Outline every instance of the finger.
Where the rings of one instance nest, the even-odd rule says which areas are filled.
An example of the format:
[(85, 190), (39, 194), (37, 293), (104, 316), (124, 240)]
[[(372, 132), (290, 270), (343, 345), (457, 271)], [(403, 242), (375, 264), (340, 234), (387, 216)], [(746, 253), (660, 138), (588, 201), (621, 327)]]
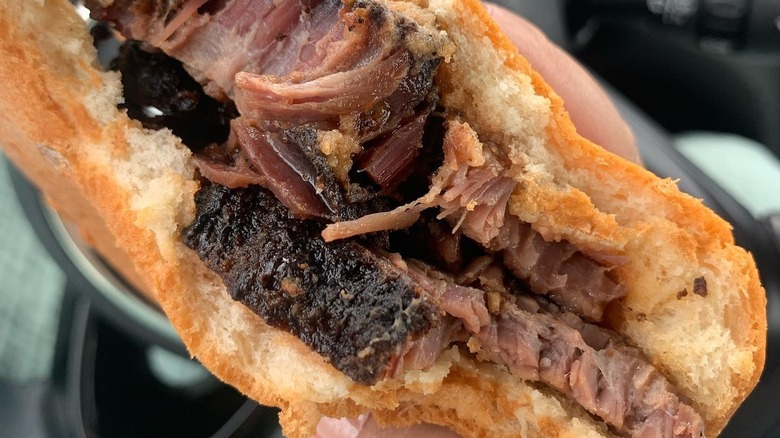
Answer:
[(461, 438), (458, 434), (440, 426), (425, 423), (405, 428), (388, 427), (384, 428), (379, 427), (371, 414), (364, 414), (355, 419), (322, 417), (317, 427), (316, 434), (313, 438)]
[(569, 55), (550, 41), (541, 30), (526, 20), (506, 9), (494, 4), (486, 3), (488, 12), (521, 53), (563, 99), (574, 124), (581, 135), (615, 153), (635, 162), (639, 162), (639, 157), (634, 136), (628, 125), (624, 122), (611, 100), (589, 73)]

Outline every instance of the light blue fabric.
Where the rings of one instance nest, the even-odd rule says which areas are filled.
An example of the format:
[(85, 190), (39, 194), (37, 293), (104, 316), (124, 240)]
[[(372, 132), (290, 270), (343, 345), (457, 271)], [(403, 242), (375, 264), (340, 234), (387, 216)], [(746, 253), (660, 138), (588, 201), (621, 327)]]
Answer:
[(42, 379), (49, 375), (52, 361), (61, 300), (64, 288), (64, 275), (40, 243), (23, 214), (10, 182), (5, 157), (0, 154), (0, 378), (18, 382)]
[(755, 141), (734, 135), (704, 132), (692, 132), (677, 137), (676, 145), (682, 153), (707, 174), (757, 218), (761, 218), (773, 213), (780, 213), (780, 160), (765, 147)]

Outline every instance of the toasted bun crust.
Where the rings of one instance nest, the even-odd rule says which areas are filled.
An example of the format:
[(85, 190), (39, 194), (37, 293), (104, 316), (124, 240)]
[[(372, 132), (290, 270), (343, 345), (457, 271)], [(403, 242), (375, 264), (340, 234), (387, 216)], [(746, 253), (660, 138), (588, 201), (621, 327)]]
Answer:
[[(294, 337), (270, 328), (242, 305), (231, 300), (221, 280), (179, 241), (179, 231), (194, 219), (194, 194), (198, 189), (188, 151), (170, 131), (147, 132), (115, 107), (122, 97), (118, 75), (101, 71), (84, 24), (65, 0), (33, 1), (0, 0), (0, 136), (4, 150), (43, 190), (62, 214), (81, 223), (100, 249), (131, 260), (148, 291), (156, 297), (191, 352), (217, 376), (258, 401), (283, 408), (280, 420), (288, 437), (309, 437), (321, 416), (353, 416), (372, 410), (379, 422), (403, 426), (425, 421), (447, 426), (466, 436), (609, 436), (607, 429), (578, 407), (552, 393), (524, 383), (497, 366), (479, 362), (453, 347), (429, 370), (411, 372), (369, 388), (344, 377)], [(616, 272), (629, 291), (627, 298), (609, 310), (611, 325), (628, 336), (681, 391), (706, 420), (708, 435), (716, 435), (757, 381), (765, 359), (765, 297), (750, 255), (734, 245), (728, 224), (675, 186), (583, 139), (576, 133), (562, 102), (503, 35), (476, 0), (431, 0), (428, 6), (457, 49), (438, 77), (446, 107), (461, 109), (464, 121), (512, 146), (514, 168), (523, 182), (513, 196), (511, 211), (549, 238), (566, 239), (589, 250), (625, 255), (632, 260)], [(694, 278), (706, 278), (709, 293), (678, 298), (677, 291), (692, 290)]]

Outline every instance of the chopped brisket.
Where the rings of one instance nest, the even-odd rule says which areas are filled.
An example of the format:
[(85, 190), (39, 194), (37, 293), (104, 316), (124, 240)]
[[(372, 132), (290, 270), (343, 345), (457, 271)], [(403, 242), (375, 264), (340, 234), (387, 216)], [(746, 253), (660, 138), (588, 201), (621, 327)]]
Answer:
[[(437, 96), (434, 91), (435, 87), (433, 81), (435, 75), (442, 60), (438, 57), (432, 57), (412, 64), (407, 75), (403, 79), (393, 93), (385, 99), (379, 102), (370, 109), (357, 115), (354, 124), (354, 129), (361, 143), (371, 140), (394, 129), (404, 120), (415, 119), (415, 115), (424, 112), (427, 108), (419, 109), (420, 105), (435, 107)], [(427, 110), (428, 114), (432, 110)]]
[(298, 82), (289, 76), (284, 78), (241, 72), (236, 75), (236, 103), (241, 115), (263, 120), (277, 120), (304, 123), (330, 119), (337, 120), (342, 115), (369, 110), (392, 94), (407, 75), (412, 61), (410, 53), (404, 51), (398, 51), (386, 58), (343, 72), (336, 72), (305, 82)]
[[(108, 3), (98, 0), (88, 0), (86, 4), (95, 20), (112, 22), (125, 37), (145, 41), (184, 63), (196, 79), (205, 85), (208, 93), (216, 98), (233, 97), (234, 75), (240, 71), (251, 71), (277, 55), (280, 48), (295, 45), (302, 46), (307, 43), (306, 33), (313, 20), (298, 20), (306, 9), (319, 20), (322, 15), (329, 17), (321, 27), (325, 32), (330, 29), (338, 14), (339, 1), (311, 2), (292, 0), (276, 2), (268, 0), (235, 0), (228, 2), (221, 8), (201, 8), (203, 0), (116, 0)], [(301, 38), (278, 38), (283, 35), (291, 35), (294, 28), (299, 28)]]
[(601, 265), (581, 252), (575, 245), (564, 241), (559, 242), (547, 241), (527, 224), (521, 222), (516, 218), (510, 217), (503, 228), (502, 242), (493, 244), (502, 249), (503, 261), (505, 265), (516, 277), (527, 281), (534, 293), (546, 295), (567, 310), (593, 321), (601, 321), (606, 305), (626, 295), (626, 288), (613, 280), (609, 274), (609, 267)]
[[(94, 19), (113, 22), (126, 37), (146, 41), (184, 63), (193, 76), (205, 85), (208, 93), (217, 98), (234, 98), (238, 72), (244, 77), (238, 81), (253, 89), (267, 90), (271, 103), (274, 95), (283, 98), (289, 97), (290, 87), (301, 86), (303, 93), (317, 93), (329, 89), (328, 83), (339, 83), (374, 78), (373, 86), (384, 86), (383, 82), (391, 77), (402, 80), (399, 69), (408, 69), (397, 56), (405, 57), (402, 52), (392, 57), (397, 40), (404, 37), (410, 23), (388, 21), (388, 11), (377, 2), (365, 1), (348, 2), (344, 10), (339, 0), (235, 0), (221, 4), (219, 8), (210, 8), (201, 0), (170, 1), (156, 0), (118, 0), (106, 6), (96, 0), (88, 1)], [(378, 74), (356, 74), (354, 69), (359, 70)], [(391, 93), (398, 86), (389, 84)], [(374, 68), (383, 63), (389, 67)], [(320, 77), (325, 83), (315, 82)]]
[(187, 0), (115, 0), (111, 1), (101, 0), (85, 0), (84, 4), (90, 11), (91, 18), (97, 21), (110, 22), (129, 39), (142, 40), (147, 40), (150, 32), (173, 18), (177, 12)]
[(415, 222), (421, 211), (429, 207), (437, 207), (441, 210), (436, 218), (448, 220), (454, 232), (459, 232), (501, 256), (505, 264), (516, 277), (528, 282), (533, 293), (548, 296), (566, 309), (593, 321), (601, 321), (605, 306), (626, 294), (625, 288), (610, 278), (609, 267), (598, 263), (569, 242), (547, 242), (543, 236), (515, 217), (506, 215), (508, 201), (517, 183), (514, 179), (504, 176), (505, 171), (492, 147), (481, 142), (474, 131), (466, 123), (450, 122), (444, 137), (444, 162), (435, 175), (428, 193), (414, 201), (391, 211), (374, 213), (357, 219), (328, 225), (322, 233), (327, 242), (375, 231), (399, 229)]
[(247, 187), (250, 185), (259, 185), (265, 187), (268, 185), (267, 179), (263, 176), (251, 169), (245, 160), (237, 161), (235, 165), (230, 165), (205, 157), (197, 155), (193, 157), (193, 162), (200, 172), (203, 177), (218, 184), (231, 188), (238, 188)]
[(338, 210), (340, 199), (328, 195), (339, 194), (338, 189), (325, 190), (331, 187), (326, 175), (318, 173), (312, 161), (307, 158), (300, 146), (286, 139), (281, 133), (264, 131), (250, 125), (251, 121), (243, 118), (233, 120), (232, 127), (242, 151), (253, 166), (268, 181), (266, 186), (297, 218), (332, 217)]
[(392, 191), (410, 176), (415, 167), (414, 163), (422, 148), (422, 142), (425, 126), (434, 105), (431, 103), (416, 113), (410, 119), (403, 122), (394, 129), (376, 140), (374, 145), (370, 146), (360, 165), (362, 171), (366, 172), (383, 190)]
[[(268, 124), (263, 130), (252, 119), (241, 117), (232, 121), (235, 146), (225, 145), (225, 153), (221, 155), (222, 161), (197, 157), (195, 163), (201, 171), (201, 175), (214, 182), (232, 188), (245, 187), (249, 184), (258, 184), (272, 191), (278, 199), (298, 218), (311, 218), (331, 220), (349, 220), (372, 213), (391, 209), (397, 204), (376, 192), (366, 192), (361, 198), (349, 197), (350, 191), (345, 194), (325, 156), (319, 147), (319, 131), (312, 126), (302, 125), (287, 129), (280, 129)], [(229, 150), (232, 146), (238, 149), (231, 158)], [(347, 189), (353, 190), (360, 187), (352, 183)], [(378, 227), (377, 231), (384, 231), (386, 227)]]
[[(204, 177), (233, 188), (258, 183), (269, 189), (299, 218), (347, 220), (387, 209), (388, 202), (376, 202), (381, 192), (392, 192), (416, 170), (414, 159), (422, 147), (423, 128), (436, 102), (433, 79), (442, 58), (436, 53), (442, 38), (428, 34), (428, 49), (415, 37), (414, 54), (407, 39), (422, 32), (418, 24), (388, 10), (376, 1), (287, 0), (277, 2), (240, 0), (212, 2), (203, 1), (119, 0), (112, 2), (90, 2), (93, 18), (110, 20), (127, 37), (141, 39), (183, 62), (210, 94), (221, 99), (234, 97), (241, 117), (230, 125), (240, 152), (220, 161), (205, 156), (194, 160)], [(163, 79), (152, 84), (136, 81), (128, 90), (138, 88), (158, 100), (170, 101), (159, 109), (170, 118), (182, 107), (215, 104), (177, 62), (158, 52), (148, 70), (162, 69), (176, 72), (168, 76), (183, 83)], [(366, 173), (378, 183), (376, 187), (348, 181), (338, 184), (325, 156), (319, 150), (319, 133), (339, 129), (365, 148)], [(185, 138), (185, 142), (210, 144), (211, 137)], [(224, 126), (214, 134), (226, 139), (225, 119), (213, 117)], [(125, 77), (136, 77), (129, 61)], [(400, 164), (393, 159), (404, 156)], [(371, 144), (363, 143), (382, 137)]]
[[(563, 311), (553, 304), (525, 296), (505, 297), (494, 312), (489, 311), (485, 293), (472, 287), (455, 285), (450, 278), (420, 263), (406, 262), (396, 264), (407, 272), (423, 290), (422, 295), (451, 316), (461, 321), (471, 339), (468, 344), (482, 359), (507, 366), (510, 372), (526, 380), (545, 383), (572, 399), (588, 411), (600, 417), (621, 435), (699, 438), (704, 435), (704, 422), (689, 405), (678, 396), (673, 385), (644, 358), (640, 351), (627, 345), (618, 334), (586, 322), (572, 313)], [(464, 339), (461, 333), (451, 339)]]

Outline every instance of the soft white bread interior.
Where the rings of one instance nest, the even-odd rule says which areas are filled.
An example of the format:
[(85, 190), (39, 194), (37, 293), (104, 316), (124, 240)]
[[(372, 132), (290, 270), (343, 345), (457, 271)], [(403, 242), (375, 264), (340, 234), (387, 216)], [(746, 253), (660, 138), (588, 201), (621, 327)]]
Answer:
[[(230, 297), (220, 279), (179, 242), (179, 233), (194, 217), (194, 195), (198, 188), (188, 149), (168, 131), (149, 132), (116, 108), (122, 97), (118, 75), (100, 71), (88, 32), (66, 0), (0, 1), (0, 141), (6, 154), (42, 188), (59, 212), (78, 221), (99, 247), (110, 248), (108, 229), (167, 314), (191, 352), (216, 375), (258, 401), (282, 407), (281, 421), (289, 437), (308, 437), (322, 415), (353, 416), (371, 410), (381, 423), (404, 425), (425, 421), (447, 426), (466, 436), (610, 436), (607, 429), (577, 406), (553, 393), (521, 381), (499, 366), (477, 362), (468, 354), (453, 347), (428, 371), (412, 371), (372, 387), (361, 386), (342, 375), (294, 337), (265, 326), (257, 316)], [(440, 71), (443, 105), (460, 110), (463, 118), (480, 134), (512, 146), (514, 171), (522, 182), (512, 197), (511, 211), (550, 239), (565, 239), (592, 251), (627, 256), (630, 261), (617, 269), (617, 276), (628, 289), (628, 297), (608, 310), (611, 326), (628, 336), (679, 389), (706, 420), (708, 436), (717, 434), (757, 381), (764, 361), (766, 324), (764, 295), (751, 256), (734, 245), (729, 226), (691, 197), (680, 193), (672, 181), (662, 180), (578, 136), (560, 99), (500, 32), (476, 0), (431, 0), (427, 6), (457, 50)], [(706, 278), (707, 295), (677, 293), (693, 290), (694, 278)]]

